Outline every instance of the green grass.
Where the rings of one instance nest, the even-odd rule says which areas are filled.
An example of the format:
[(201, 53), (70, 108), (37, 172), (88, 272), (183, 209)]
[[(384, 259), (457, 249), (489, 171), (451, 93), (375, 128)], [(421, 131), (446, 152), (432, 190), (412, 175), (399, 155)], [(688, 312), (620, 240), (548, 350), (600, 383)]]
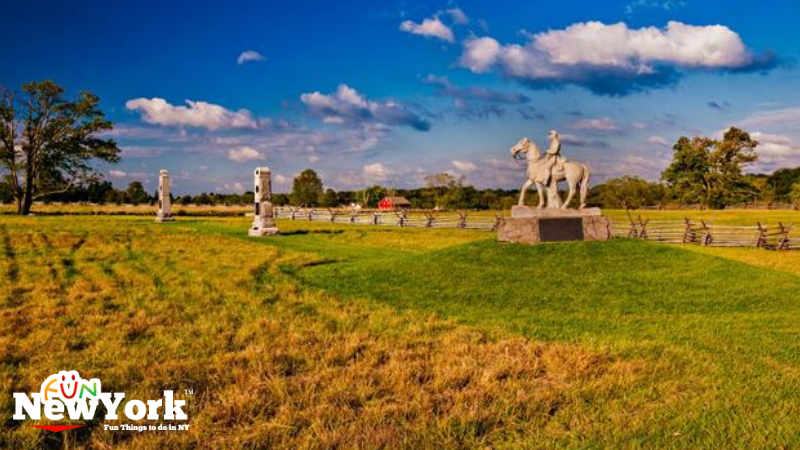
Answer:
[[(664, 245), (630, 240), (526, 246), (496, 243), (492, 234), (481, 231), (405, 229), (280, 221), (281, 236), (259, 239), (246, 237), (248, 218), (184, 219), (162, 225), (131, 217), (0, 217), (0, 287), (0, 380), (1, 448), (86, 448), (119, 445), (131, 448), (352, 448), (791, 448), (800, 446), (800, 264), (797, 255), (751, 249), (715, 249)], [(12, 391), (36, 389), (37, 383), (64, 364), (142, 398), (168, 386), (195, 388), (200, 394), (189, 402), (193, 432), (171, 437), (143, 433), (131, 436), (94, 430), (60, 440), (9, 422)], [(769, 213), (763, 216), (725, 212), (725, 220), (785, 220)]]

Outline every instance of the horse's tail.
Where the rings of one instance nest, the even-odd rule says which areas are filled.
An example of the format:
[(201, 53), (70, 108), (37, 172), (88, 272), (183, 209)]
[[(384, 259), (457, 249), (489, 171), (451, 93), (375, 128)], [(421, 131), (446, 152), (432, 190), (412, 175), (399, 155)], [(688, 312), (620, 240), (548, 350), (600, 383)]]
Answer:
[(591, 172), (590, 168), (584, 164), (583, 169), (583, 175), (581, 180), (580, 193), (580, 208), (584, 207), (586, 204), (589, 189), (589, 185)]

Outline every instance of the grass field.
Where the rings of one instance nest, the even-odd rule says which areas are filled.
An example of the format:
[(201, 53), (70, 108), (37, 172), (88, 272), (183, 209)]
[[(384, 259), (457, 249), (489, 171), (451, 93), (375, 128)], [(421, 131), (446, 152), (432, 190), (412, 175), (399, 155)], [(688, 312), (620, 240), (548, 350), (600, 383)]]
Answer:
[[(282, 236), (262, 239), (246, 238), (247, 218), (186, 218), (160, 225), (145, 217), (1, 217), (0, 222), (0, 421), (0, 448), (757, 448), (795, 448), (800, 441), (800, 253), (662, 245), (624, 239), (601, 243), (570, 243), (536, 246), (498, 245), (486, 231), (404, 229), (280, 221)], [(102, 380), (104, 389), (125, 391), (129, 398), (159, 398), (163, 389), (194, 389), (186, 408), (192, 427), (188, 433), (104, 432), (101, 420), (74, 431), (50, 434), (13, 421), (13, 392), (35, 392), (46, 375), (68, 368)], [(711, 212), (717, 223), (799, 222), (797, 212), (727, 212)], [(694, 211), (649, 214), (699, 215)]]

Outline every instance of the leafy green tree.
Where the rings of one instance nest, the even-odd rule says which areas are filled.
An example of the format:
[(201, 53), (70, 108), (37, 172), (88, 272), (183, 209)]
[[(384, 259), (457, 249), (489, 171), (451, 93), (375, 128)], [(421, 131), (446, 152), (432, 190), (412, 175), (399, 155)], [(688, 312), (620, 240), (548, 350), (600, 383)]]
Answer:
[(424, 180), (434, 199), (435, 206), (440, 208), (457, 203), (460, 199), (461, 193), (457, 191), (463, 186), (463, 177), (457, 177), (448, 173), (437, 173), (426, 176)]
[(294, 178), (291, 196), (292, 203), (296, 205), (313, 206), (319, 206), (323, 193), (323, 184), (321, 179), (317, 173), (311, 169), (306, 169)]
[(664, 198), (664, 187), (657, 183), (651, 183), (641, 178), (634, 176), (623, 176), (618, 178), (610, 179), (601, 185), (597, 186), (595, 190), (595, 200), (604, 207), (608, 208), (631, 209), (637, 209), (647, 206), (654, 206), (659, 204)]
[(790, 199), (793, 186), (796, 183), (800, 183), (800, 167), (794, 168), (782, 168), (777, 170), (768, 177), (768, 184), (774, 192), (776, 199), (784, 201)]
[(9, 185), (17, 205), (17, 214), (28, 214), (34, 200), (54, 193), (63, 192), (89, 178), (95, 171), (89, 163), (93, 158), (114, 163), (119, 161), (119, 149), (114, 141), (99, 138), (100, 133), (113, 129), (112, 123), (106, 120), (103, 113), (98, 107), (99, 99), (91, 93), (83, 92), (74, 100), (64, 99), (64, 89), (50, 80), (24, 84), (19, 92), (4, 88), (0, 89), (0, 166), (4, 171), (3, 176)]
[(337, 192), (330, 188), (326, 190), (322, 196), (321, 201), (321, 206), (326, 207), (335, 207), (339, 205), (338, 200)]
[(790, 192), (790, 198), (793, 205), (795, 209), (800, 209), (800, 182), (797, 182), (792, 185)]
[(141, 181), (132, 181), (128, 186), (125, 193), (127, 198), (129, 202), (136, 205), (149, 202), (150, 198), (149, 194), (145, 190)]
[(360, 199), (362, 206), (367, 207), (376, 207), (378, 203), (381, 199), (387, 195), (387, 189), (379, 185), (375, 185), (366, 189), (361, 192), (361, 199)]
[(673, 147), (673, 161), (662, 174), (662, 179), (668, 183), (684, 203), (698, 202), (706, 206), (717, 208), (740, 201), (752, 192), (752, 188), (743, 173), (744, 167), (759, 158), (755, 150), (759, 142), (752, 139), (747, 132), (733, 127), (726, 131), (721, 141), (703, 137), (696, 137), (691, 140), (682, 136)]

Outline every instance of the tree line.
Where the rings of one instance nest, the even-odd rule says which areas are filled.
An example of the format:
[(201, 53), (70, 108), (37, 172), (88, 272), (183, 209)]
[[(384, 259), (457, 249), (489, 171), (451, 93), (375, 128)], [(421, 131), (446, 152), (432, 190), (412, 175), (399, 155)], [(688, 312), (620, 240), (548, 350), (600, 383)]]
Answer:
[[(19, 91), (0, 87), (0, 202), (16, 204), (18, 214), (28, 214), (34, 201), (151, 204), (157, 202), (156, 193), (147, 193), (141, 181), (133, 181), (124, 189), (116, 188), (99, 174), (92, 164), (97, 161), (118, 163), (120, 150), (114, 140), (101, 137), (114, 126), (99, 108), (99, 97), (83, 91), (74, 99), (66, 98), (64, 89), (50, 80), (23, 84)], [(700, 205), (709, 209), (755, 202), (770, 204), (789, 203), (800, 209), (800, 167), (780, 169), (771, 174), (748, 174), (745, 170), (758, 159), (758, 143), (744, 130), (731, 128), (719, 139), (704, 137), (680, 137), (673, 146), (672, 161), (662, 173), (659, 181), (648, 181), (635, 176), (621, 176), (595, 186), (590, 191), (589, 205), (611, 208), (666, 207), (680, 205)], [(325, 187), (319, 175), (312, 169), (306, 169), (294, 179), (291, 192), (274, 194), (272, 201), (277, 205), (300, 205), (310, 207), (337, 207), (357, 204), (363, 207), (375, 207), (384, 196), (401, 196), (407, 198), (414, 209), (508, 209), (517, 202), (518, 190), (478, 189), (466, 183), (464, 178), (447, 173), (428, 175), (425, 186), (411, 189), (399, 189), (377, 185), (360, 190), (336, 190)], [(174, 203), (210, 205), (243, 204), (253, 202), (253, 192), (239, 194), (204, 193), (172, 197)]]

